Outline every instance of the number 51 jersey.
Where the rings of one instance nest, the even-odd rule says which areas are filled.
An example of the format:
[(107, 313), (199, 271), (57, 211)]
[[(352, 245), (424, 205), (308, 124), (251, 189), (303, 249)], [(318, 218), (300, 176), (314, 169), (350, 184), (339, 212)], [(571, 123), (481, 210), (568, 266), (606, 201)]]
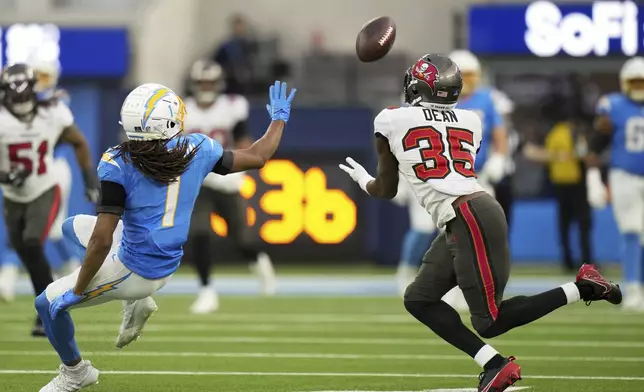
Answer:
[(474, 169), (476, 154), (480, 147), (482, 138), (482, 128), (480, 118), (473, 112), (459, 109), (449, 110), (441, 110), (410, 106), (384, 110), (374, 119), (374, 132), (388, 138), (390, 150), (398, 160), (400, 172), (409, 183), (419, 202), (431, 215), (437, 227), (441, 228), (450, 220), (456, 216), (451, 204), (457, 197), (485, 190), (478, 183)]
[(4, 197), (15, 202), (24, 203), (29, 203), (57, 184), (55, 173), (52, 169), (54, 161), (53, 150), (64, 129), (72, 125), (74, 121), (72, 113), (64, 103), (58, 102), (49, 106), (39, 108), (38, 112), (31, 122), (22, 122), (12, 115), (7, 109), (0, 106), (0, 171), (10, 171), (20, 166), (29, 173), (23, 185), (19, 188), (6, 184), (1, 185)]

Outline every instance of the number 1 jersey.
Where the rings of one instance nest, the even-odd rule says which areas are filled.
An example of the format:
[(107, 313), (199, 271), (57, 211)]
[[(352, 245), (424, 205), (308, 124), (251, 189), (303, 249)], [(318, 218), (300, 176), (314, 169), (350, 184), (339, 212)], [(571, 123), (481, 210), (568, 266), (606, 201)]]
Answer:
[(481, 145), (482, 135), (481, 119), (474, 112), (457, 109), (446, 111), (413, 106), (383, 110), (374, 120), (374, 132), (388, 138), (390, 150), (398, 160), (400, 173), (409, 183), (420, 204), (430, 213), (437, 227), (442, 227), (456, 215), (451, 205), (458, 197), (485, 190), (478, 184), (474, 170), (476, 154)]
[(21, 187), (16, 187), (6, 184), (1, 185), (4, 197), (12, 201), (22, 203), (29, 203), (57, 184), (57, 180), (52, 167), (54, 161), (53, 150), (64, 129), (70, 126), (74, 123), (73, 115), (67, 106), (60, 101), (49, 106), (39, 108), (37, 113), (31, 122), (21, 122), (4, 107), (0, 107), (0, 171), (10, 171), (20, 168), (30, 173)]
[(180, 142), (187, 140), (192, 148), (200, 147), (189, 167), (175, 182), (165, 185), (148, 178), (130, 163), (126, 163), (112, 148), (104, 153), (98, 167), (99, 180), (118, 183), (124, 188), (126, 196), (125, 210), (122, 217), (123, 225), (123, 234), (118, 255), (125, 266), (137, 274), (147, 279), (158, 279), (171, 275), (178, 268), (183, 252), (183, 246), (187, 239), (193, 207), (204, 179), (212, 170), (223, 154), (223, 149), (219, 143), (202, 134), (193, 134), (174, 138), (167, 143), (168, 148), (173, 148)]

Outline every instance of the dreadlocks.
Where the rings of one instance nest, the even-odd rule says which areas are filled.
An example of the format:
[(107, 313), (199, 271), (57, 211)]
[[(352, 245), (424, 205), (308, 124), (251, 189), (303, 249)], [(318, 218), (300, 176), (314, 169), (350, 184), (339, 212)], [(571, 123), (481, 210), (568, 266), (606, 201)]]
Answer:
[(188, 168), (192, 160), (199, 150), (200, 146), (191, 148), (188, 140), (184, 138), (178, 142), (174, 148), (168, 149), (167, 143), (172, 139), (161, 140), (143, 141), (129, 140), (119, 144), (116, 148), (117, 152), (116, 157), (121, 156), (125, 163), (131, 163), (145, 176), (166, 185), (175, 182)]

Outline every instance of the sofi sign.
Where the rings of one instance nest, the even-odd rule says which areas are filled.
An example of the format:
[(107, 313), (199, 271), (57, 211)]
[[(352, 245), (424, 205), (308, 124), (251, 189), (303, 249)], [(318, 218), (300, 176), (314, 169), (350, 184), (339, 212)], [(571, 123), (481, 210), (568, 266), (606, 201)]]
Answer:
[(541, 57), (564, 55), (577, 57), (619, 55), (631, 56), (644, 52), (643, 33), (644, 10), (632, 1), (597, 1), (591, 4), (579, 5), (558, 5), (549, 1), (538, 1), (526, 5), (492, 6), (472, 6), (469, 15), (469, 47), (471, 51), (481, 54), (516, 55), (532, 54)]

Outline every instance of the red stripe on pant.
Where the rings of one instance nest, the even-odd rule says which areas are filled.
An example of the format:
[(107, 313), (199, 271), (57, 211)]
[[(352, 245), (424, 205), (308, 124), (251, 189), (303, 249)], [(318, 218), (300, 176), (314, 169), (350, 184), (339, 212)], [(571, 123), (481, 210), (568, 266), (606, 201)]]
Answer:
[(483, 281), (486, 299), (488, 309), (493, 319), (496, 320), (498, 313), (498, 308), (495, 299), (495, 286), (483, 237), (480, 227), (468, 204), (469, 203), (462, 203), (459, 208), (467, 225), (473, 240), (476, 260), (478, 265), (482, 281)]
[(47, 223), (44, 231), (41, 236), (41, 242), (44, 243), (47, 239), (50, 231), (53, 224), (56, 219), (60, 209), (61, 199), (61, 194), (60, 187), (57, 185), (53, 187), (54, 193), (54, 199), (51, 206), (47, 219)]

